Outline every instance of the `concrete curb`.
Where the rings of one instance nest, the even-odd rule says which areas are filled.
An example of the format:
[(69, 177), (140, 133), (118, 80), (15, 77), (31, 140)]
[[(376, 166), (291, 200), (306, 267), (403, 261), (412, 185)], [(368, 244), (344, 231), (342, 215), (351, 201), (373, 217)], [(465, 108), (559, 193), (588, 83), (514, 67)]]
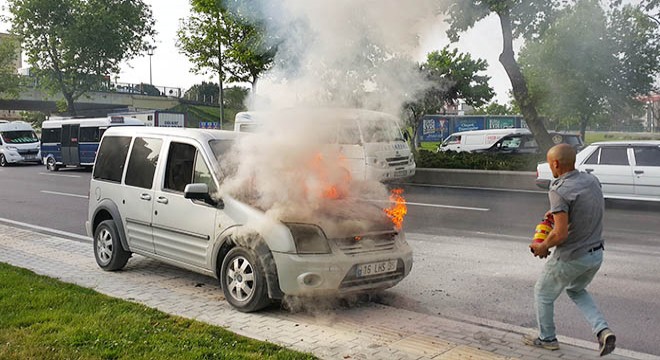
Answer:
[(455, 169), (441, 169), (417, 168), (414, 176), (406, 181), (414, 184), (437, 185), (472, 187), (484, 188), (507, 189), (538, 191), (542, 190), (536, 186), (535, 182), (536, 176), (536, 172), (508, 171), (498, 171)]

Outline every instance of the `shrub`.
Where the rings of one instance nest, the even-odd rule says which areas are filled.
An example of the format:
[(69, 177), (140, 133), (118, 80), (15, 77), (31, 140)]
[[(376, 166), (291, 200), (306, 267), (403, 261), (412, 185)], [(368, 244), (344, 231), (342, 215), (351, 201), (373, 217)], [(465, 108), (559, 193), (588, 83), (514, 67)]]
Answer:
[(437, 153), (420, 149), (416, 160), (418, 168), (440, 168), (463, 169), (496, 170), (525, 171), (536, 171), (536, 165), (540, 162), (545, 161), (545, 156), (541, 154), (526, 154), (522, 155), (518, 154), (514, 155), (479, 153), (457, 152), (449, 151)]

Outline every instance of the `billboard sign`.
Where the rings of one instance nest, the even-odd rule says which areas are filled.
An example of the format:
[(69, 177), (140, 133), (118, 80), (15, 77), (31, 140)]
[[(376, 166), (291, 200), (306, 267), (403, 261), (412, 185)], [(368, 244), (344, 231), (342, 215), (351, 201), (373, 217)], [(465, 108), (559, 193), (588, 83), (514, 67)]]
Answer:
[(420, 141), (425, 142), (440, 142), (449, 135), (449, 121), (447, 118), (443, 118), (434, 116), (426, 116), (421, 119), (421, 122), (419, 132), (419, 137)]

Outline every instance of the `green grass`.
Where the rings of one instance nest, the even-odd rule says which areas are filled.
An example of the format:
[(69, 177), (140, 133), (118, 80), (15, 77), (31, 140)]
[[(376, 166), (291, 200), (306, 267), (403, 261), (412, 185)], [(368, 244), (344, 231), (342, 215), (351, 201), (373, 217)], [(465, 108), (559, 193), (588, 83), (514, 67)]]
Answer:
[(288, 350), (279, 346), (254, 340), (234, 334), (219, 327), (170, 315), (138, 304), (112, 298), (81, 287), (65, 283), (5, 264), (0, 263), (0, 359), (207, 359), (314, 359), (314, 356)]

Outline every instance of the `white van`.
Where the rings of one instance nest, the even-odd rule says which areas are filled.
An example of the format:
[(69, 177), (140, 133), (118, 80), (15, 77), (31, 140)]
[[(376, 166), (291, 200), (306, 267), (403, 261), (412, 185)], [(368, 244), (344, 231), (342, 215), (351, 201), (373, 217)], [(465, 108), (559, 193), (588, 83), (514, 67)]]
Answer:
[(489, 148), (496, 142), (505, 136), (512, 134), (532, 134), (527, 128), (510, 128), (508, 129), (498, 129), (478, 130), (461, 132), (457, 132), (450, 135), (438, 146), (436, 152), (446, 151), (465, 152), (470, 152), (476, 150), (484, 150)]
[[(272, 299), (281, 299), (285, 296), (318, 296), (376, 291), (392, 287), (408, 275), (412, 267), (412, 250), (406, 241), (404, 232), (394, 227), (377, 202), (360, 202), (361, 210), (348, 217), (325, 210), (323, 217), (297, 218), (277, 218), (267, 215), (268, 209), (261, 209), (228, 194), (217, 193), (230, 173), (220, 165), (222, 160), (233, 155), (230, 150), (240, 134), (230, 131), (181, 128), (138, 127), (110, 127), (102, 138), (90, 183), (88, 217), (85, 225), (87, 232), (93, 239), (96, 262), (104, 270), (113, 271), (122, 269), (133, 253), (152, 258), (219, 279), (227, 302), (242, 312), (256, 311), (268, 305)], [(344, 202), (326, 204), (328, 209), (341, 207)]]
[(240, 112), (235, 116), (234, 131), (239, 132), (259, 132), (265, 120), (276, 115), (281, 117), (289, 113), (293, 114), (303, 112), (313, 115), (314, 119), (309, 119), (321, 128), (338, 125), (334, 133), (332, 143), (326, 145), (338, 147), (345, 158), (348, 169), (353, 179), (388, 181), (412, 177), (415, 173), (416, 166), (413, 155), (401, 132), (396, 118), (386, 113), (360, 109), (321, 108), (313, 109), (284, 110), (276, 112)]
[(2, 121), (0, 124), (0, 166), (4, 167), (12, 163), (23, 163), (28, 162), (41, 163), (40, 150), (40, 141), (31, 125), (23, 121)]

